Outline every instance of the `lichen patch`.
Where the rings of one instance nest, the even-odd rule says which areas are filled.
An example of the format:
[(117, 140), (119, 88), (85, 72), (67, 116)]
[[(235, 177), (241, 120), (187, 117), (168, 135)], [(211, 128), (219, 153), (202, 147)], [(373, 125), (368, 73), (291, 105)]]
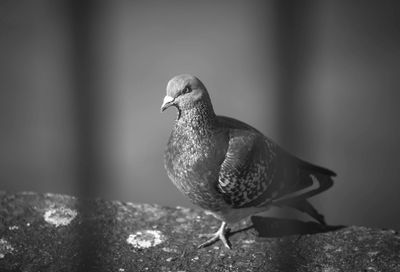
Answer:
[(8, 241), (3, 238), (1, 238), (0, 241), (0, 259), (2, 259), (4, 258), (6, 254), (11, 253), (15, 250), (14, 249)]
[(166, 240), (166, 238), (160, 231), (156, 230), (146, 230), (142, 231), (139, 231), (134, 234), (130, 234), (126, 241), (127, 241), (127, 243), (132, 245), (136, 248), (148, 248), (153, 247), (162, 243)]
[(44, 220), (48, 223), (56, 226), (56, 227), (69, 225), (74, 219), (77, 215), (77, 211), (64, 207), (59, 207), (57, 208), (53, 208), (46, 211), (44, 215)]
[(178, 250), (174, 248), (163, 247), (162, 249), (164, 252), (171, 253), (178, 253)]
[(245, 244), (251, 244), (255, 243), (255, 240), (243, 240), (242, 242)]

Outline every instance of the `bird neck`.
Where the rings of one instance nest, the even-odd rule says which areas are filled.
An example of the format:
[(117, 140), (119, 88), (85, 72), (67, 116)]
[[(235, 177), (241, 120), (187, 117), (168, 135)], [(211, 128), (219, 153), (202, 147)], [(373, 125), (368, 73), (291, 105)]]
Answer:
[(206, 101), (200, 102), (194, 107), (182, 109), (181, 108), (179, 116), (176, 122), (176, 126), (182, 129), (186, 130), (186, 133), (193, 133), (199, 136), (206, 136), (215, 128), (216, 118), (212, 105)]

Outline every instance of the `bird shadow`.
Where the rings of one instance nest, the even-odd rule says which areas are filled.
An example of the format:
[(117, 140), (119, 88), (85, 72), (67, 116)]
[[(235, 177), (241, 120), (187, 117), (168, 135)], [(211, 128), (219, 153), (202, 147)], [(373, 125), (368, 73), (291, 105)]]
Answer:
[(256, 216), (252, 216), (251, 219), (252, 225), (249, 226), (230, 233), (231, 235), (245, 231), (254, 228), (258, 232), (258, 236), (266, 238), (281, 237), (293, 235), (300, 235), (311, 234), (324, 233), (338, 230), (343, 228), (347, 226), (341, 225), (322, 225), (318, 223), (310, 221), (306, 222), (296, 219), (285, 219), (269, 217)]

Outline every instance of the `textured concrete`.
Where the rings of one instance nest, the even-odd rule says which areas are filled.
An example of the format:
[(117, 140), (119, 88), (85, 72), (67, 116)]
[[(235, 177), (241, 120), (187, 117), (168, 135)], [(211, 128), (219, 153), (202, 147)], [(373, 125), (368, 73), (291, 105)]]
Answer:
[(13, 194), (0, 193), (0, 271), (139, 271), (323, 271), (327, 272), (346, 271), (400, 271), (400, 236), (396, 231), (372, 229), (364, 227), (330, 227), (324, 228), (314, 223), (303, 223), (299, 221), (257, 217), (233, 226), (233, 232), (230, 238), (234, 248), (229, 251), (219, 242), (200, 250), (195, 247), (204, 239), (200, 234), (214, 232), (220, 224), (213, 217), (200, 210), (162, 207), (156, 205), (125, 203), (114, 201), (95, 200), (82, 202), (71, 196), (48, 194), (24, 193)]

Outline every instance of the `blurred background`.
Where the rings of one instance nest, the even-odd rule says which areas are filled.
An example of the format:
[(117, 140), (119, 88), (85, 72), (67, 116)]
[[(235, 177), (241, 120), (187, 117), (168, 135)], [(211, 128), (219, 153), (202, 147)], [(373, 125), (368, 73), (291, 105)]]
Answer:
[(303, 1), (239, 1), (22, 1), (0, 1), (0, 190), (48, 192), (78, 195), (87, 195), (133, 202), (157, 203), (172, 206), (192, 206), (169, 181), (163, 166), (163, 154), (176, 114), (172, 109), (160, 114), (160, 107), (168, 80), (179, 73), (190, 73), (200, 78), (209, 90), (217, 114), (231, 116), (251, 124), (301, 158), (330, 168), (339, 174), (333, 188), (312, 199), (330, 224), (351, 224), (400, 229), (400, 141), (400, 92), (400, 10), (394, 1)]

